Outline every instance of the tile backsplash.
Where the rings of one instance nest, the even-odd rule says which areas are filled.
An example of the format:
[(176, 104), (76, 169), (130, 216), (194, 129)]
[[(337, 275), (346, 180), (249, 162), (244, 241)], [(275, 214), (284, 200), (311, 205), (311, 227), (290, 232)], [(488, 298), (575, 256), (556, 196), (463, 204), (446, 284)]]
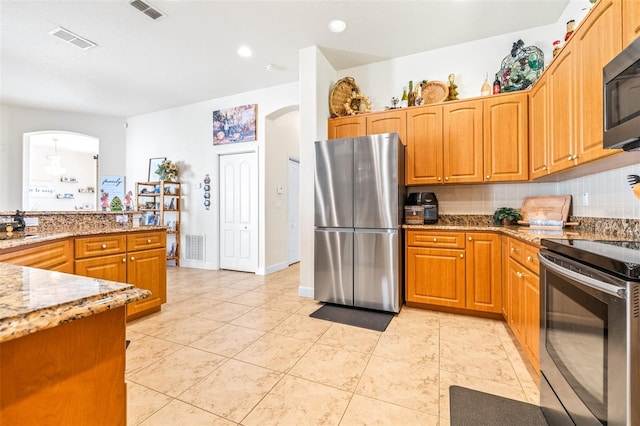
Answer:
[[(571, 194), (572, 198), (572, 216), (640, 219), (640, 199), (636, 198), (627, 179), (627, 175), (640, 175), (640, 164), (639, 164), (563, 181), (538, 183), (534, 182), (520, 183), (464, 185), (442, 185), (409, 187), (407, 192), (427, 191), (436, 193), (439, 203), (439, 213), (448, 215), (455, 214), (492, 214), (499, 207), (505, 206), (517, 208), (521, 208), (523, 198), (529, 196)], [(588, 205), (583, 205), (583, 195), (588, 192)]]

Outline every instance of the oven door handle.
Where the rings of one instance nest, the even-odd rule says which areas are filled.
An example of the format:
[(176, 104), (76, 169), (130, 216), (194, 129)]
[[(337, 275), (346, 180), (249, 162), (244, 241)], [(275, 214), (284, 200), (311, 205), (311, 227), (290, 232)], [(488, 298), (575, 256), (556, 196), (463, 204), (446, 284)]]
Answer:
[(542, 265), (548, 269), (568, 279), (582, 283), (590, 287), (621, 299), (627, 299), (626, 289), (622, 288), (600, 281), (559, 266), (545, 258), (541, 253), (538, 257)]

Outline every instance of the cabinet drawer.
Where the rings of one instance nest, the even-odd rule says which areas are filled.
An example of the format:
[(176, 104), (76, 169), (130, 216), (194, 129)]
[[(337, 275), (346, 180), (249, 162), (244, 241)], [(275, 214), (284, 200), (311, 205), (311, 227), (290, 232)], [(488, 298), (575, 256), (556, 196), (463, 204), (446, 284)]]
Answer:
[(105, 235), (103, 236), (76, 238), (75, 241), (75, 258), (78, 259), (90, 257), (115, 254), (124, 253), (126, 250), (126, 241), (124, 235)]
[(409, 246), (424, 247), (453, 248), (465, 248), (465, 234), (463, 233), (429, 231), (409, 231), (407, 237), (407, 243)]
[(513, 238), (509, 238), (507, 246), (509, 257), (514, 260), (520, 263), (520, 264), (524, 264), (524, 250), (525, 244), (522, 242)]
[(166, 246), (166, 231), (155, 231), (153, 232), (146, 232), (134, 233), (127, 235), (127, 251), (133, 251), (150, 249), (163, 248)]
[(539, 260), (537, 256), (539, 249), (536, 247), (527, 244), (523, 244), (523, 258), (524, 260), (523, 265), (532, 272), (539, 276)]

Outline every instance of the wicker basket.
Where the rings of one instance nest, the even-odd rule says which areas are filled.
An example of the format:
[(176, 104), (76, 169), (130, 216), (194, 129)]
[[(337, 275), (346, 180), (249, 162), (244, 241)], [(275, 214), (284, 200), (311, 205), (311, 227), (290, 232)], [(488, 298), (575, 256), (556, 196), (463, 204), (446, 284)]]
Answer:
[(446, 100), (448, 96), (449, 92), (449, 88), (447, 83), (440, 81), (429, 81), (423, 86), (422, 91), (423, 104), (430, 104), (442, 102)]
[(353, 92), (360, 93), (360, 90), (352, 77), (345, 77), (335, 83), (330, 93), (329, 100), (329, 105), (332, 118), (333, 117), (339, 117), (348, 115), (345, 108), (345, 104), (350, 100)]

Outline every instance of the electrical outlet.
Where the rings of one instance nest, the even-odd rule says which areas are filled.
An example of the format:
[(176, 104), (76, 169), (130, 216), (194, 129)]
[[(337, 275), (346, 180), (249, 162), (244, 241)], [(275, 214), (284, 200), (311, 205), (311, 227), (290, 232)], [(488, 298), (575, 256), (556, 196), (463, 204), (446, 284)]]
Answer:
[(588, 192), (584, 192), (582, 195), (582, 205), (585, 206), (589, 206), (589, 194)]
[(127, 223), (127, 216), (125, 215), (116, 215), (116, 223), (121, 223), (119, 224)]
[(38, 226), (39, 224), (39, 218), (37, 217), (25, 217), (25, 226), (31, 226), (29, 227)]

